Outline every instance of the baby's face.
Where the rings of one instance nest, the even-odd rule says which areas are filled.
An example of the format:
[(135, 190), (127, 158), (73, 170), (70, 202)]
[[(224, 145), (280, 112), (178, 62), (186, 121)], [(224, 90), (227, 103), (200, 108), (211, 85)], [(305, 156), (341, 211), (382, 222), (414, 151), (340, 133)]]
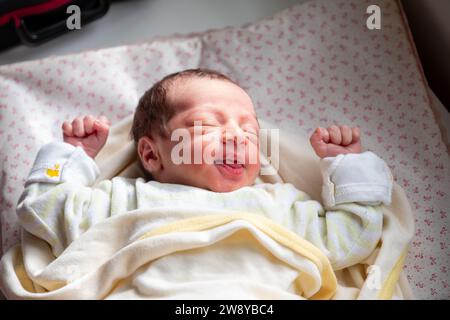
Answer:
[[(184, 130), (191, 138), (187, 148), (182, 152), (172, 152), (176, 146), (180, 147), (180, 140), (173, 141), (169, 138), (157, 137), (155, 141), (158, 147), (161, 160), (162, 168), (155, 178), (161, 182), (184, 184), (198, 187), (217, 192), (229, 192), (253, 184), (260, 170), (258, 138), (259, 126), (251, 99), (245, 91), (238, 86), (227, 81), (202, 78), (193, 78), (176, 82), (170, 87), (168, 95), (169, 103), (177, 108), (177, 112), (167, 124), (169, 135), (176, 131)], [(190, 163), (175, 164), (173, 157), (184, 153), (189, 147), (191, 151)], [(194, 153), (201, 154), (201, 163), (194, 162)], [(208, 161), (204, 155), (210, 155)]]

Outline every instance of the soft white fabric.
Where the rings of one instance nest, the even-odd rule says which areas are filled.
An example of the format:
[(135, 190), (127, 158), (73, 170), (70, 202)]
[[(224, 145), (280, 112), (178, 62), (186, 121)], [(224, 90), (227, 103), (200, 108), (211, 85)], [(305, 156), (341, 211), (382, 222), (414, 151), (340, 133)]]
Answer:
[[(19, 202), (17, 211), (20, 222), (27, 231), (45, 240), (52, 246), (55, 256), (59, 256), (65, 248), (93, 225), (109, 217), (121, 214), (127, 214), (130, 210), (158, 208), (177, 209), (181, 208), (195, 210), (201, 208), (247, 212), (263, 215), (293, 231), (315, 245), (326, 254), (335, 269), (341, 269), (359, 262), (369, 256), (380, 239), (382, 230), (382, 209), (379, 203), (390, 204), (392, 180), (384, 161), (372, 153), (341, 155), (335, 158), (326, 158), (322, 167), (327, 183), (335, 186), (324, 193), (325, 199), (339, 199), (325, 211), (319, 202), (313, 200), (305, 193), (296, 189), (292, 184), (260, 184), (225, 193), (217, 193), (194, 187), (172, 184), (164, 184), (154, 181), (146, 182), (142, 177), (135, 180), (121, 177), (102, 181), (95, 187), (91, 187), (98, 176), (99, 170), (96, 164), (82, 149), (63, 142), (54, 142), (46, 145), (39, 151)], [(373, 207), (355, 203), (362, 200), (373, 203)], [(385, 189), (380, 194), (379, 185), (383, 185)]]
[(337, 157), (325, 158), (321, 160), (321, 169), (323, 180), (323, 190), (322, 195), (325, 206), (331, 207), (337, 204), (352, 202), (357, 202), (372, 205), (376, 205), (382, 203), (387, 204), (391, 204), (391, 198), (393, 178), (387, 165), (377, 156), (372, 152), (365, 152), (360, 154), (356, 154), (338, 155)]

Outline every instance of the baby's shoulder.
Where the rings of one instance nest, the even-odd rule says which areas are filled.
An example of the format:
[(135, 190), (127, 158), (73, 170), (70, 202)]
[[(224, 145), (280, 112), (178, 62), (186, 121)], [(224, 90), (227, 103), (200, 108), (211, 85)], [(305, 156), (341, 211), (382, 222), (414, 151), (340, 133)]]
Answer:
[(252, 186), (253, 188), (266, 190), (268, 191), (279, 190), (296, 189), (294, 185), (290, 183), (282, 183), (279, 182), (275, 183), (259, 183), (255, 184)]
[(290, 197), (299, 198), (305, 199), (310, 197), (306, 193), (296, 188), (293, 184), (289, 183), (263, 183), (259, 184), (256, 184), (252, 187), (258, 190), (261, 190), (269, 194), (275, 198), (283, 197)]
[(289, 183), (263, 183), (261, 184), (257, 184), (253, 186), (254, 190), (258, 190), (258, 191), (263, 193), (264, 198), (269, 199), (279, 205), (289, 207), (289, 208), (298, 201), (307, 201), (311, 199), (306, 193), (299, 190), (293, 184)]
[(142, 178), (133, 178), (118, 176), (116, 176), (110, 179), (100, 180), (102, 181), (98, 182), (98, 186), (105, 185), (130, 185), (134, 186), (138, 183), (145, 183), (145, 180)]

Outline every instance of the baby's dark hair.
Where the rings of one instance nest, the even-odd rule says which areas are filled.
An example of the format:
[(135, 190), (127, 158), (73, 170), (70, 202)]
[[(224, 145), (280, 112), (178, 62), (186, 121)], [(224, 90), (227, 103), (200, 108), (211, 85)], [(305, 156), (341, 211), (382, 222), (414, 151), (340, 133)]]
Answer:
[(177, 80), (185, 78), (195, 78), (193, 77), (216, 79), (227, 81), (236, 84), (231, 78), (217, 71), (203, 68), (190, 69), (170, 74), (166, 76), (157, 82), (149, 89), (148, 89), (140, 99), (136, 109), (130, 134), (136, 145), (141, 137), (146, 136), (150, 136), (155, 133), (165, 137), (168, 134), (166, 126), (168, 122), (176, 113), (176, 108), (169, 103), (167, 99), (167, 95), (171, 85)]

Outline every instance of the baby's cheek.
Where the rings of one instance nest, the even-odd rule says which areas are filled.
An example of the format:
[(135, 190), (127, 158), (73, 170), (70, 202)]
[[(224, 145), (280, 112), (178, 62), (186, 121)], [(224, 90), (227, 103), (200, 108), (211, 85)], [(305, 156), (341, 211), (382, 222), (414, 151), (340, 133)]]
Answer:
[(203, 141), (202, 147), (195, 150), (198, 152), (202, 154), (202, 163), (206, 165), (212, 165), (216, 159), (216, 155), (218, 154), (216, 145), (214, 143), (210, 143), (207, 141)]
[(184, 144), (183, 146), (183, 150), (187, 149), (190, 154), (190, 164), (199, 164), (203, 163), (203, 156), (204, 144), (201, 138), (202, 137), (192, 137), (190, 141), (189, 140), (190, 144)]
[(250, 179), (249, 184), (252, 184), (256, 178), (259, 174), (260, 170), (260, 166), (259, 162), (256, 164), (252, 164), (247, 166), (247, 174), (249, 181)]
[(246, 164), (253, 165), (257, 165), (259, 166), (259, 144), (249, 143), (246, 145), (246, 151), (245, 149), (246, 155)]

